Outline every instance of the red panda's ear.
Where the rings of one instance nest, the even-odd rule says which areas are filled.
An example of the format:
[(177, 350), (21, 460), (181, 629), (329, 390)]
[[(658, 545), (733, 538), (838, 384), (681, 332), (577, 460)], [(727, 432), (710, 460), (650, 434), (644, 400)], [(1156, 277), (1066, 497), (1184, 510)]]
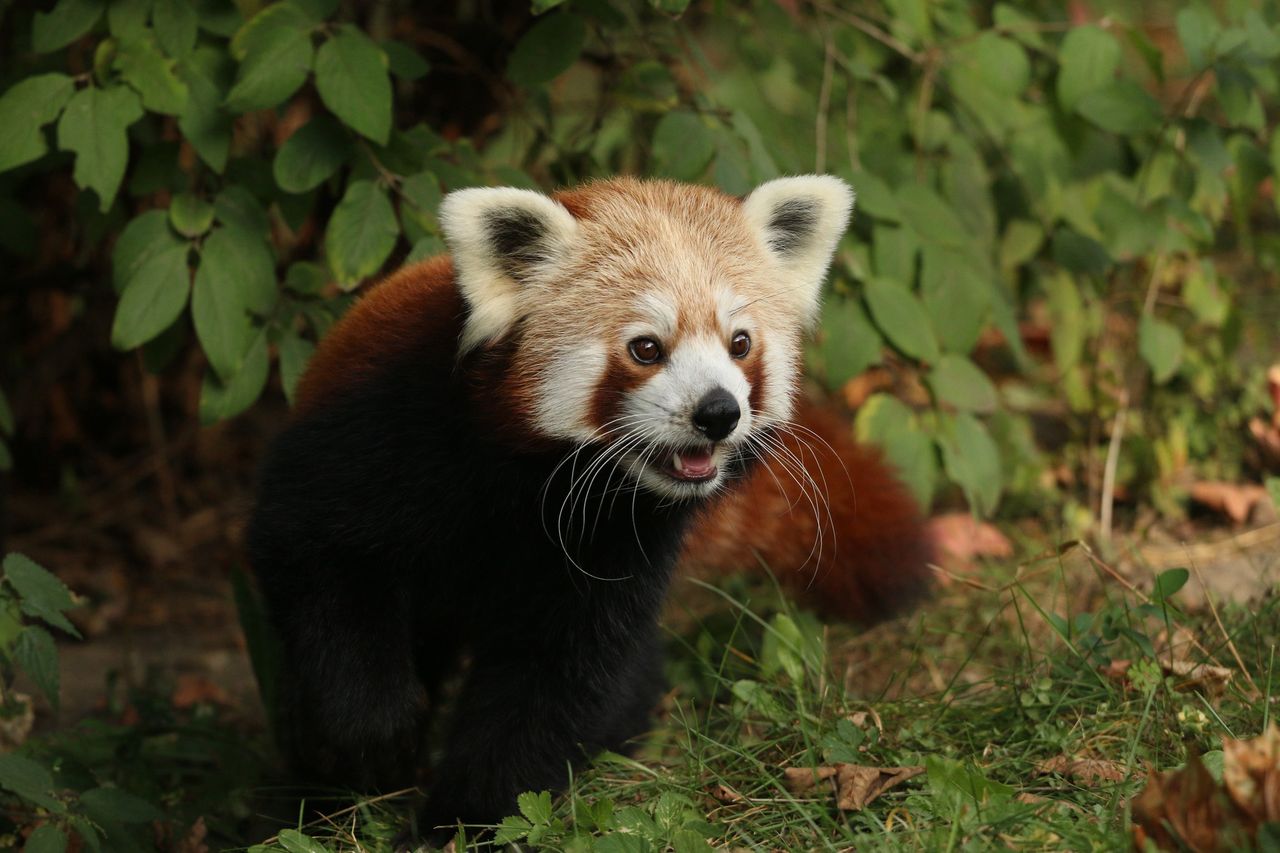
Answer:
[(563, 205), (539, 193), (515, 188), (469, 188), (447, 194), (438, 212), (443, 234), (451, 252), (459, 289), (470, 309), (461, 343), (462, 352), (505, 335), (520, 314), (521, 290), (528, 284), (550, 278), (562, 265), (579, 235), (576, 220)]
[(761, 185), (743, 200), (743, 213), (766, 249), (778, 262), (794, 286), (795, 305), (807, 322), (816, 318), (823, 283), (837, 244), (847, 228), (854, 201), (854, 193), (851, 187), (839, 178), (822, 174), (774, 179)]

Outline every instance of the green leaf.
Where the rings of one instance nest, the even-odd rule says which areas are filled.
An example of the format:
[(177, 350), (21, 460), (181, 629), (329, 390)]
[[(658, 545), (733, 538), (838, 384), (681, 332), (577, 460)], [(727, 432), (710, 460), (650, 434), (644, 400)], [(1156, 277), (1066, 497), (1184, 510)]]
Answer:
[(965, 81), (971, 80), (1001, 97), (1015, 97), (1027, 87), (1030, 80), (1030, 64), (1025, 51), (1017, 42), (992, 32), (984, 32), (975, 39), (965, 41), (953, 50), (950, 59), (954, 66), (968, 66), (969, 74)]
[(241, 60), (235, 83), (226, 97), (226, 108), (238, 113), (274, 107), (294, 93), (305, 81), (312, 65), (313, 50), (310, 33), (311, 23), (301, 11), (288, 2), (280, 2), (264, 8), (237, 33), (231, 44), (232, 54)]
[(1183, 348), (1183, 337), (1177, 327), (1144, 314), (1139, 324), (1138, 345), (1139, 353), (1151, 368), (1157, 385), (1165, 383), (1175, 374), (1182, 360)]
[(269, 226), (269, 220), (266, 212), (253, 194), (245, 186), (233, 185), (224, 189), (215, 200), (215, 218), (225, 226), (262, 239), (266, 239)]
[(1203, 6), (1197, 4), (1188, 6), (1179, 11), (1175, 18), (1175, 26), (1191, 72), (1196, 72), (1207, 66), (1214, 56), (1213, 47), (1221, 32), (1221, 27), (1213, 12)]
[(494, 836), (494, 842), (499, 845), (507, 845), (526, 838), (532, 827), (530, 823), (523, 818), (516, 816), (509, 816), (502, 819)]
[(56, 714), (59, 707), (59, 674), (57, 649), (52, 636), (42, 628), (36, 625), (27, 625), (19, 634), (13, 648), (14, 659), (22, 668), (46, 697)]
[(89, 32), (101, 16), (106, 4), (103, 0), (60, 0), (48, 13), (38, 12), (34, 16), (32, 32), (32, 49), (38, 53), (48, 53), (64, 47)]
[(214, 206), (209, 202), (191, 193), (179, 193), (172, 198), (169, 210), (169, 220), (175, 230), (186, 237), (197, 237), (207, 232), (212, 225), (214, 216)]
[(406, 258), (405, 263), (410, 264), (447, 253), (447, 248), (442, 239), (434, 235), (428, 235), (414, 243), (409, 254)]
[(873, 226), (872, 241), (872, 267), (877, 276), (909, 285), (915, 280), (916, 260), (920, 250), (920, 242), (911, 228), (877, 224)]
[(654, 170), (657, 174), (685, 181), (693, 181), (702, 175), (715, 152), (715, 138), (705, 122), (696, 114), (683, 110), (677, 110), (668, 113), (660, 120), (655, 130), (653, 142)]
[(75, 637), (80, 637), (79, 633), (63, 614), (77, 605), (68, 589), (57, 577), (22, 554), (10, 553), (3, 561), (4, 578), (21, 598), (20, 608), (24, 614), (41, 620)]
[(990, 517), (997, 508), (1003, 486), (1001, 463), (998, 448), (981, 422), (967, 412), (944, 420), (944, 429), (940, 439), (945, 470), (951, 480), (961, 486), (973, 510), (980, 516)]
[(387, 144), (392, 124), (392, 94), (386, 58), (376, 44), (354, 26), (344, 25), (322, 45), (316, 55), (315, 71), (317, 89), (323, 102), (344, 123), (366, 137), (381, 145)]
[(1051, 345), (1059, 377), (1064, 376), (1080, 362), (1087, 336), (1085, 312), (1077, 284), (1067, 273), (1060, 273), (1044, 280), (1044, 286), (1048, 299), (1048, 307), (1051, 324)]
[(115, 823), (144, 823), (165, 818), (163, 813), (153, 805), (142, 798), (116, 787), (97, 787), (80, 793), (79, 802), (89, 816), (97, 820)]
[(822, 309), (821, 335), (816, 352), (820, 360), (820, 370), (830, 388), (837, 389), (880, 360), (883, 341), (856, 299), (829, 298)]
[(149, 110), (172, 115), (178, 115), (184, 112), (189, 94), (187, 85), (175, 73), (176, 62), (162, 54), (154, 38), (149, 34), (145, 37), (138, 37), (120, 43), (113, 64), (124, 80), (141, 96), (143, 105)]
[(990, 312), (992, 301), (992, 287), (974, 267), (965, 256), (957, 251), (930, 245), (924, 249), (921, 277), (922, 301), (943, 350), (962, 354), (970, 352), (976, 344)]
[(148, 16), (151, 6), (151, 0), (108, 0), (107, 11), (108, 29), (111, 35), (119, 39), (137, 38), (145, 33)]
[(1186, 568), (1174, 568), (1162, 572), (1155, 578), (1153, 590), (1153, 598), (1159, 601), (1166, 601), (1183, 588), (1189, 579), (1190, 573)]
[(410, 218), (422, 231), (438, 232), (437, 212), (442, 199), (442, 193), (438, 179), (432, 172), (421, 172), (406, 179), (401, 186), (401, 194), (409, 204), (401, 204), (401, 219)]
[(241, 369), (224, 384), (213, 371), (207, 372), (202, 385), (199, 406), (199, 417), (202, 425), (209, 425), (232, 417), (244, 411), (256, 401), (265, 387), (269, 371), (269, 356), (265, 332), (258, 332), (241, 362)]
[(586, 26), (582, 18), (569, 12), (557, 12), (540, 19), (522, 36), (512, 52), (507, 67), (507, 77), (513, 81), (527, 87), (531, 87), (547, 83), (568, 69), (579, 56), (586, 39)]
[(290, 853), (328, 853), (324, 845), (301, 832), (293, 829), (284, 829), (277, 836), (280, 846)]
[(998, 401), (996, 388), (987, 375), (966, 357), (954, 354), (945, 354), (939, 360), (936, 366), (929, 372), (928, 381), (939, 401), (948, 404), (960, 410), (982, 413), (990, 413), (996, 409)]
[(325, 246), (329, 262), (341, 286), (349, 290), (365, 278), (377, 272), (394, 247), (399, 231), (394, 212), (384, 189), (370, 181), (355, 181), (349, 185), (343, 198), (332, 215), (325, 238)]
[(187, 106), (179, 117), (179, 128), (201, 157), (215, 172), (222, 173), (226, 167), (229, 151), (233, 121), (222, 105), (235, 74), (235, 66), (224, 51), (201, 46), (185, 57), (178, 67), (178, 73), (188, 88)]
[(1095, 240), (1066, 227), (1061, 227), (1053, 234), (1051, 250), (1053, 258), (1056, 262), (1072, 272), (1091, 275), (1103, 275), (1111, 268), (1113, 261), (1106, 248)]
[(430, 64), (412, 47), (404, 42), (393, 40), (383, 40), (379, 46), (387, 58), (389, 71), (395, 76), (407, 81), (414, 81), (420, 79), (428, 74), (430, 70)]
[(886, 394), (878, 393), (872, 395), (859, 409), (855, 422), (855, 432), (860, 441), (873, 443), (882, 448), (886, 457), (893, 465), (920, 505), (927, 509), (931, 504), (938, 474), (936, 454), (933, 443), (919, 427), (910, 409), (898, 400)]
[(278, 351), (282, 386), (289, 404), (294, 404), (296, 387), (315, 348), (311, 342), (301, 337), (292, 329), (288, 329), (278, 344)]
[(1158, 131), (1163, 119), (1163, 113), (1158, 101), (1138, 84), (1130, 80), (1116, 80), (1106, 86), (1083, 95), (1076, 105), (1076, 111), (1081, 115), (1102, 129), (1120, 135), (1134, 135)]
[(873, 319), (891, 343), (908, 356), (930, 363), (936, 362), (941, 354), (926, 312), (920, 302), (910, 290), (901, 284), (883, 279), (873, 279), (865, 285), (865, 297)]
[(1221, 327), (1228, 319), (1231, 307), (1231, 299), (1222, 288), (1211, 260), (1205, 259), (1198, 264), (1192, 265), (1183, 285), (1183, 297), (1186, 304), (1199, 321), (1214, 327)]
[(850, 175), (850, 181), (856, 192), (856, 208), (858, 212), (891, 222), (899, 222), (902, 218), (896, 197), (892, 189), (880, 178), (868, 172), (858, 172)]
[(157, 337), (179, 317), (186, 306), (190, 291), (191, 281), (188, 263), (189, 245), (172, 237), (170, 231), (161, 244), (163, 248), (148, 252), (144, 259), (129, 275), (115, 312), (111, 336), (112, 345), (121, 350), (133, 349)]
[(71, 77), (60, 73), (50, 73), (31, 76), (21, 80), (9, 88), (0, 98), (0, 173), (37, 159), (47, 153), (47, 145), (41, 128), (56, 119), (72, 96), (74, 87)]
[(517, 805), (522, 815), (534, 825), (545, 824), (549, 823), (552, 817), (552, 799), (548, 790), (536, 793), (530, 792), (521, 793), (517, 798)]
[(117, 291), (122, 291), (137, 271), (156, 255), (174, 247), (187, 245), (170, 229), (167, 212), (161, 210), (150, 210), (134, 218), (126, 225), (116, 242), (112, 255), (113, 283)]
[(322, 265), (314, 262), (303, 261), (291, 264), (286, 272), (285, 286), (296, 293), (309, 296), (318, 295), (330, 279), (328, 273)]
[(43, 824), (32, 831), (23, 847), (23, 853), (65, 853), (68, 842), (68, 838), (64, 830), (55, 824)]
[(1059, 55), (1060, 67), (1057, 80), (1057, 99), (1062, 108), (1068, 112), (1074, 110), (1082, 97), (1107, 86), (1113, 81), (1121, 59), (1121, 46), (1112, 34), (1094, 24), (1070, 29), (1063, 41)]
[(101, 212), (109, 209), (122, 181), (128, 157), (128, 142), (125, 129), (144, 115), (142, 106), (136, 94), (123, 85), (104, 89), (89, 87), (81, 90), (72, 96), (58, 124), (58, 144), (61, 149), (75, 152), (74, 180), (79, 187), (93, 189), (99, 197)]
[(303, 193), (317, 187), (334, 174), (352, 153), (352, 145), (346, 133), (337, 121), (326, 115), (319, 115), (291, 135), (280, 148), (274, 160), (273, 173), (277, 184), (286, 192)]
[(1045, 234), (1040, 225), (1029, 220), (1015, 219), (1008, 223), (1000, 244), (1000, 267), (1007, 270), (1013, 270), (1035, 257), (1044, 242)]
[(277, 296), (273, 257), (263, 240), (237, 228), (223, 228), (213, 232), (205, 241), (195, 279), (192, 297), (192, 315), (198, 339), (215, 373), (226, 382), (240, 372), (249, 348), (260, 335), (253, 316), (268, 313)]
[(972, 239), (949, 203), (940, 195), (924, 185), (912, 183), (900, 188), (896, 194), (903, 221), (913, 229), (922, 241), (960, 248), (968, 247)]
[(152, 12), (152, 24), (160, 44), (168, 55), (177, 58), (186, 57), (195, 47), (198, 35), (198, 19), (195, 7), (189, 0), (154, 0)]
[(0, 754), (0, 786), (18, 795), (24, 799), (58, 814), (64, 813), (66, 809), (63, 804), (52, 796), (54, 782), (51, 774), (44, 766), (28, 758), (12, 753)]

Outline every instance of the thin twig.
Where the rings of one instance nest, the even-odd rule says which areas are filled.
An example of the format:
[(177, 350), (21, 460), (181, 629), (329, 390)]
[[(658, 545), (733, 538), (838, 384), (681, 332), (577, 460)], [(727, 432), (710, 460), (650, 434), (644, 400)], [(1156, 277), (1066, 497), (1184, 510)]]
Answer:
[(832, 41), (828, 34), (825, 44), (825, 55), (822, 79), (819, 94), (819, 103), (815, 123), (815, 173), (824, 174), (826, 155), (828, 115), (830, 104), (835, 53)]
[(1261, 692), (1246, 667), (1232, 638), (1225, 628), (1208, 586), (1205, 582), (1200, 569), (1198, 560), (1189, 561), (1203, 592), (1210, 611), (1239, 669), (1255, 693), (1261, 695)]
[(1114, 499), (1115, 479), (1129, 404), (1129, 395), (1126, 389), (1121, 394), (1120, 405), (1113, 422), (1104, 471), (1100, 504), (1100, 538), (1105, 547), (1110, 547), (1111, 541)]

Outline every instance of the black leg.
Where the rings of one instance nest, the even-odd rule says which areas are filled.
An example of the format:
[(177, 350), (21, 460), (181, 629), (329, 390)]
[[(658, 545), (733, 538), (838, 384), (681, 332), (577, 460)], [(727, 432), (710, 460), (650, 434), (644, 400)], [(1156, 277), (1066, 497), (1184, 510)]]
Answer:
[(418, 822), (419, 831), (432, 841), (446, 841), (454, 830), (435, 830), (438, 826), (452, 827), (458, 822), (491, 824), (516, 811), (516, 796), (525, 791), (562, 790), (568, 782), (571, 767), (581, 766), (590, 755), (602, 748), (619, 748), (626, 739), (644, 730), (658, 681), (652, 643), (627, 638), (606, 649), (597, 638), (587, 641), (580, 639), (553, 647), (541, 642), (536, 654), (516, 648), (478, 656), (455, 709), (443, 759), (435, 769), (428, 800)]
[(277, 618), (282, 622), (285, 650), (280, 728), (281, 739), (295, 765), (315, 781), (363, 790), (392, 790), (413, 785), (419, 756), (426, 694), (414, 668), (406, 612), (366, 592), (339, 596), (331, 592), (292, 602)]

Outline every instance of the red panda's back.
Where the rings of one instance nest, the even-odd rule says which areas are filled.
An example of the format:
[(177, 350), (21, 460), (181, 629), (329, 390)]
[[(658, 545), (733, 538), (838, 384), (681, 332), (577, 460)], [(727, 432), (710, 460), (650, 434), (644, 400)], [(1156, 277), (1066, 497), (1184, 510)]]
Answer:
[(440, 256), (403, 268), (368, 290), (322, 340), (299, 383), (296, 398), (298, 411), (305, 413), (344, 389), (364, 384), (383, 367), (413, 351), (420, 351), (430, 361), (450, 362), (456, 349), (464, 308), (463, 302), (454, 282), (453, 264), (448, 256)]

